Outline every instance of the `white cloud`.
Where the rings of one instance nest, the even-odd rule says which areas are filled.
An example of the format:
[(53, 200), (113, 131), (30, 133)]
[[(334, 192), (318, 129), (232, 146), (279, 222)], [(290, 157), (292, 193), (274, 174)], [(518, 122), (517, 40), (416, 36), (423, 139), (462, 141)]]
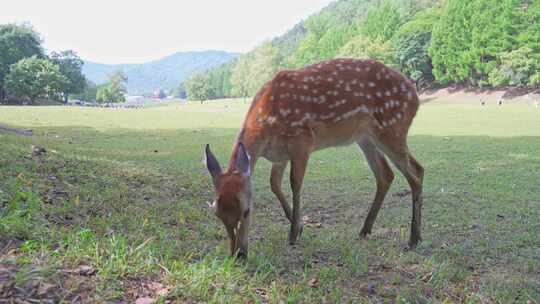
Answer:
[(124, 0), (95, 0), (91, 1), (73, 0), (6, 0), (0, 10), (0, 23), (29, 21), (43, 37), (45, 47), (50, 50), (74, 49), (85, 59), (106, 63), (119, 63), (142, 62), (158, 58), (179, 51), (218, 49), (239, 52), (245, 52), (264, 41), (284, 33), (298, 22), (326, 6), (332, 0), (276, 0), (272, 1), (254, 0), (154, 0), (150, 1)]

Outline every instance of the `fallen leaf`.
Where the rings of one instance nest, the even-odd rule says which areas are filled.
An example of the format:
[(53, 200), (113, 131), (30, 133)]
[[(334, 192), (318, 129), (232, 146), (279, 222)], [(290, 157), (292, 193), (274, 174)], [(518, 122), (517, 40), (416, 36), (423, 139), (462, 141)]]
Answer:
[(313, 288), (316, 288), (317, 287), (319, 282), (318, 279), (319, 278), (313, 278), (309, 280), (308, 285)]

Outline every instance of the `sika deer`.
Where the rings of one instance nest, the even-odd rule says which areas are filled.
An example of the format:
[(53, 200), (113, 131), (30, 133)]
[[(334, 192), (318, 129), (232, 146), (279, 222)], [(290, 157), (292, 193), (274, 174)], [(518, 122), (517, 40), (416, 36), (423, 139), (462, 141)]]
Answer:
[[(214, 184), (217, 198), (211, 206), (215, 213), (224, 223), (230, 239), (231, 254), (246, 258), (248, 250), (248, 231), (252, 212), (250, 176), (260, 156), (272, 162), (270, 185), (291, 224), (288, 242), (294, 245), (302, 231), (301, 216), (301, 189), (309, 157), (312, 152), (330, 147), (357, 143), (364, 154), (377, 182), (376, 195), (360, 233), (363, 238), (370, 234), (376, 217), (394, 177), (385, 155), (390, 159), (406, 178), (412, 190), (412, 219), (409, 246), (414, 248), (421, 239), (421, 219), (422, 189), (424, 170), (411, 154), (407, 146), (407, 133), (419, 106), (419, 100), (414, 85), (400, 73), (374, 60), (336, 59), (309, 66), (299, 70), (281, 71), (258, 92), (253, 101), (234, 145), (228, 169), (224, 173), (207, 144), (206, 148), (206, 162)], [(293, 196), (291, 208), (281, 189), (283, 174), (288, 162), (291, 162), (290, 177)]]

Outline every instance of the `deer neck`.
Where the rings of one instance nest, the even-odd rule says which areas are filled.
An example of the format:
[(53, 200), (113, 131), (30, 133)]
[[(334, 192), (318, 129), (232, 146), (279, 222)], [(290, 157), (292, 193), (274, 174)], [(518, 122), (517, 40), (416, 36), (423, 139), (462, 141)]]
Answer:
[(234, 140), (233, 148), (229, 164), (229, 169), (233, 168), (236, 157), (238, 151), (239, 143), (242, 143), (246, 149), (250, 157), (250, 161), (251, 173), (255, 168), (256, 163), (262, 152), (266, 147), (268, 141), (267, 140), (264, 131), (259, 129), (254, 129), (244, 126), (239, 133), (235, 141)]

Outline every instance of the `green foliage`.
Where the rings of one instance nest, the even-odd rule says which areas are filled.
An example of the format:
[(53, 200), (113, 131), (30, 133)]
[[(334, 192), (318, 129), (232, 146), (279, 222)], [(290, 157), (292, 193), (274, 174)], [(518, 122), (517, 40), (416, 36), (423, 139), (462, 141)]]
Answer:
[(22, 59), (36, 55), (39, 56), (43, 56), (43, 51), (41, 47), (41, 41), (37, 32), (30, 26), (26, 24), (24, 25), (7, 24), (5, 25), (0, 25), (0, 84), (2, 84), (4, 79), (9, 72), (9, 69), (11, 65), (16, 63)]
[(179, 83), (176, 87), (172, 89), (171, 93), (174, 97), (183, 99), (187, 98), (187, 93), (185, 88), (185, 84), (182, 82), (183, 83)]
[(85, 79), (85, 81), (84, 88), (82, 92), (77, 94), (72, 94), (71, 97), (75, 99), (82, 100), (80, 101), (92, 102), (96, 101), (97, 93), (98, 88), (96, 84), (89, 80)]
[(249, 93), (249, 80), (250, 82), (249, 76), (250, 68), (248, 55), (239, 58), (236, 62), (233, 68), (231, 78), (231, 84), (233, 85), (232, 92), (234, 96), (246, 98)]
[(96, 101), (100, 103), (116, 103), (125, 102), (125, 97), (126, 89), (125, 84), (127, 83), (128, 79), (121, 70), (117, 70), (109, 76), (110, 79), (108, 83), (100, 86), (97, 88)]
[(397, 67), (410, 78), (417, 83), (422, 82), (431, 82), (433, 79), (431, 59), (428, 53), (428, 49), (430, 45), (433, 25), (437, 22), (439, 16), (438, 11), (429, 10), (419, 13), (411, 20), (403, 25), (397, 32), (392, 39), (395, 50), (395, 58)]
[(380, 40), (375, 40), (368, 38), (364, 36), (357, 36), (357, 37), (348, 42), (345, 46), (343, 46), (339, 52), (339, 56), (342, 57), (365, 59), (369, 58), (378, 60), (390, 65), (393, 65), (394, 61), (395, 51), (391, 42), (389, 41), (384, 42)]
[(232, 68), (231, 64), (224, 64), (213, 69), (208, 72), (208, 80), (212, 89), (213, 94), (212, 98), (222, 98), (231, 96), (232, 87), (231, 80)]
[(78, 94), (83, 92), (86, 84), (86, 80), (82, 72), (83, 61), (80, 58), (74, 51), (70, 50), (59, 53), (53, 52), (51, 56), (52, 61), (60, 67), (60, 71), (66, 80), (62, 87), (62, 91), (65, 103), (67, 101), (69, 94)]
[(398, 29), (403, 22), (403, 19), (397, 7), (393, 2), (385, 1), (381, 5), (377, 6), (370, 10), (364, 23), (361, 32), (370, 39), (379, 39), (383, 41), (386, 41), (390, 39)]
[(46, 59), (41, 59), (34, 55), (32, 57), (23, 59), (11, 66), (10, 71), (6, 78), (6, 87), (9, 93), (19, 97), (28, 97), (33, 104), (39, 98), (45, 98), (58, 99), (62, 91), (63, 86), (66, 82), (66, 78), (61, 74), (59, 67), (52, 62)]
[(455, 82), (476, 85), (483, 85), (487, 83), (487, 76), (497, 65), (497, 58), (501, 53), (509, 51), (515, 43), (516, 26), (519, 22), (515, 17), (515, 12), (519, 1), (513, 0), (474, 0), (468, 1), (448, 0), (442, 12), (440, 20), (433, 29), (432, 41), (429, 52), (433, 60), (433, 71), (436, 78), (443, 83)]
[(0, 102), (4, 97), (4, 92), (5, 78), (10, 70), (10, 66), (16, 63), (22, 59), (30, 57), (35, 55), (40, 57), (43, 56), (43, 51), (41, 47), (41, 41), (38, 33), (28, 24), (21, 25), (11, 24), (7, 24), (5, 25), (0, 25)]
[(6, 208), (2, 208), (0, 211), (0, 235), (4, 236), (9, 235), (23, 240), (31, 238), (36, 234), (36, 227), (41, 224), (37, 215), (40, 209), (39, 197), (25, 188), (19, 180), (16, 185), (17, 191), (11, 200), (7, 204)]
[(523, 47), (522, 48), (506, 53), (500, 55), (500, 61), (501, 63), (497, 68), (493, 69), (489, 75), (489, 80), (492, 85), (496, 86), (509, 85), (513, 86), (538, 85), (537, 79), (540, 74), (540, 58), (530, 47)]
[(212, 97), (214, 93), (211, 86), (209, 77), (207, 73), (197, 73), (192, 76), (186, 81), (185, 85), (187, 96), (189, 100), (198, 100), (203, 101), (208, 99)]

